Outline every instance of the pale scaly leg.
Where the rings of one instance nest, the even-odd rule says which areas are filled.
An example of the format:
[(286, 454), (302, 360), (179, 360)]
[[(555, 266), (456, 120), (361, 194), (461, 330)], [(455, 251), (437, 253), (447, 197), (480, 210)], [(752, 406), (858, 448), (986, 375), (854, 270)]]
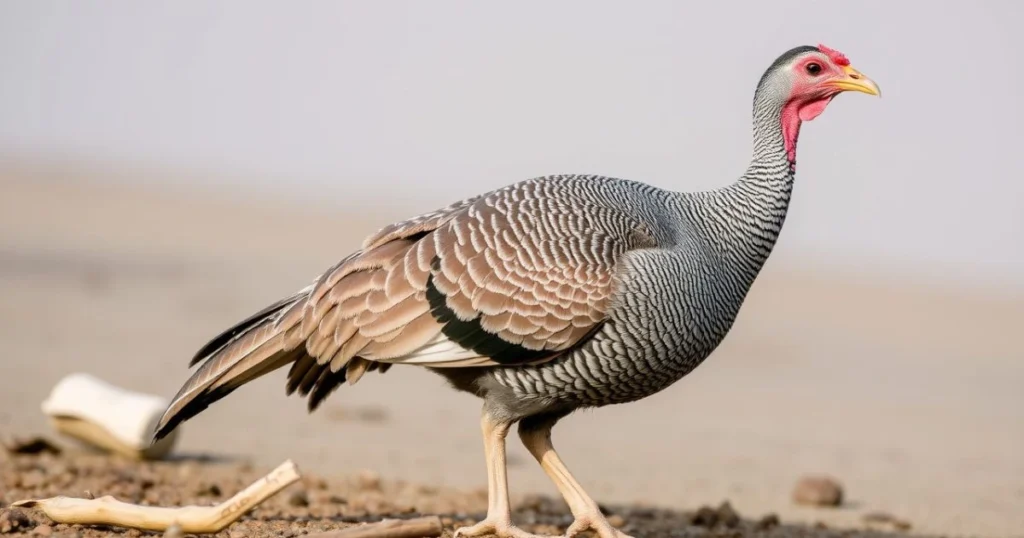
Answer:
[(511, 422), (497, 420), (487, 412), (485, 407), (481, 422), (488, 479), (488, 509), (486, 519), (469, 527), (462, 527), (455, 530), (454, 538), (466, 538), (487, 535), (495, 535), (501, 538), (543, 538), (526, 532), (512, 524), (510, 503), (508, 493), (505, 444), (506, 437), (511, 426)]
[(519, 433), (524, 445), (536, 459), (562, 495), (575, 519), (566, 532), (565, 537), (572, 538), (582, 532), (593, 530), (601, 538), (631, 538), (613, 527), (601, 512), (597, 504), (576, 480), (558, 456), (551, 442), (551, 430), (559, 415), (549, 417), (531, 417), (520, 423)]

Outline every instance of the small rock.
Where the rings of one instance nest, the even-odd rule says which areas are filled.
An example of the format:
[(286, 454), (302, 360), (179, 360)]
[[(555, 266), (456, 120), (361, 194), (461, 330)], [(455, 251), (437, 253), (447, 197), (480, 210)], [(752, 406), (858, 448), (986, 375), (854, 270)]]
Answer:
[(792, 499), (796, 504), (818, 506), (839, 506), (843, 499), (843, 490), (841, 484), (835, 479), (825, 476), (806, 476), (797, 482), (792, 493)]
[(61, 454), (61, 449), (48, 440), (42, 437), (35, 437), (25, 439), (15, 438), (3, 443), (5, 450), (11, 454), (34, 455), (45, 453), (56, 455)]
[(163, 538), (184, 538), (185, 535), (181, 526), (177, 524), (173, 524), (166, 529), (163, 535)]
[(769, 530), (776, 527), (780, 524), (780, 519), (778, 515), (774, 513), (770, 513), (760, 518), (756, 524), (756, 528), (759, 530)]
[(32, 526), (33, 522), (23, 510), (15, 508), (0, 510), (0, 533), (10, 533), (26, 529)]
[(358, 474), (358, 483), (360, 488), (366, 490), (379, 490), (381, 486), (381, 479), (379, 474), (371, 470), (364, 470)]
[(607, 520), (610, 525), (615, 528), (618, 529), (622, 528), (626, 523), (625, 519), (621, 515), (615, 514), (607, 516)]
[(718, 522), (729, 528), (735, 528), (740, 522), (740, 515), (732, 508), (730, 503), (727, 501), (721, 504), (717, 510), (717, 516)]
[(222, 493), (220, 487), (216, 484), (210, 484), (206, 485), (202, 485), (197, 491), (197, 495), (204, 496), (210, 496), (219, 497)]
[(291, 493), (288, 498), (288, 505), (296, 507), (308, 507), (310, 503), (309, 500), (308, 495), (305, 490), (298, 490)]
[(718, 523), (718, 511), (708, 506), (701, 506), (693, 516), (691, 520), (691, 524), (699, 527), (712, 528)]
[(229, 538), (247, 538), (247, 533), (243, 531), (239, 530), (236, 529), (229, 532)]
[(347, 504), (347, 499), (338, 495), (330, 495), (328, 498), (328, 502), (332, 504)]
[(53, 532), (53, 528), (51, 526), (43, 524), (38, 526), (33, 530), (33, 534), (38, 536), (47, 537), (52, 536)]

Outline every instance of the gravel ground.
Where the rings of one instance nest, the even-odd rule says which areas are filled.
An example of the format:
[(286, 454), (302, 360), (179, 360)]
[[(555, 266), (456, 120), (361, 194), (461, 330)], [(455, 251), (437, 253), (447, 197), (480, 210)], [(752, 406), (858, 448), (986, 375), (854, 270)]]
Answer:
[[(7, 508), (15, 500), (63, 495), (78, 497), (110, 495), (127, 502), (158, 506), (209, 505), (220, 503), (269, 471), (247, 463), (201, 460), (142, 462), (67, 450), (55, 453), (42, 444), (23, 449), (39, 451), (33, 454), (0, 453), (0, 536), (100, 537), (105, 536), (160, 536), (135, 530), (55, 524), (36, 510)], [(374, 472), (366, 471), (353, 476), (327, 478), (308, 475), (215, 536), (226, 538), (263, 537), (288, 538), (391, 518), (402, 518), (434, 514), (440, 515), (445, 526), (445, 537), (450, 537), (453, 528), (482, 519), (486, 506), (486, 490), (460, 491), (407, 483), (382, 481)], [(646, 506), (611, 506), (604, 508), (615, 526), (637, 537), (833, 537), (902, 536), (885, 529), (828, 529), (824, 525), (804, 526), (782, 524), (774, 514), (737, 514), (726, 502), (689, 511)], [(516, 498), (514, 520), (528, 531), (544, 534), (561, 534), (572, 520), (562, 500), (539, 496)]]

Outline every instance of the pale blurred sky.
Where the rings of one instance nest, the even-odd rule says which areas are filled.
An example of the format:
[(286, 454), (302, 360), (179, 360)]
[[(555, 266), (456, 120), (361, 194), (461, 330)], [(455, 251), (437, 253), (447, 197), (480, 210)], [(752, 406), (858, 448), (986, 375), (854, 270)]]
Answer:
[(681, 191), (725, 185), (743, 172), (750, 154), (750, 99), (759, 76), (778, 54), (796, 45), (825, 43), (846, 53), (854, 65), (881, 84), (883, 98), (844, 94), (801, 132), (796, 196), (778, 250), (868, 267), (894, 267), (922, 277), (1009, 284), (1024, 290), (1024, 104), (1024, 47), (1016, 33), (1024, 24), (1024, 4), (1012, 2), (806, 2), (556, 1), (172, 2), (0, 1), (0, 153), (72, 156), (217, 171), (241, 187), (252, 181), (296, 195), (334, 199), (340, 209), (380, 204), (420, 211), (522, 179), (552, 173), (594, 173), (634, 179)]

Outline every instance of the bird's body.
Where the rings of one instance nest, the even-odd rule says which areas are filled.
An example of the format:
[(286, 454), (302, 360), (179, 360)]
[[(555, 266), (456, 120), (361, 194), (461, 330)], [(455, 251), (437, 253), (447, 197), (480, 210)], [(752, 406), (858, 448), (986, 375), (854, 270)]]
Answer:
[[(485, 399), (510, 417), (523, 418), (534, 414), (629, 402), (649, 396), (671, 385), (701, 363), (725, 337), (783, 222), (785, 201), (760, 198), (753, 190), (741, 195), (742, 187), (693, 195), (661, 190), (641, 183), (596, 176), (550, 176), (519, 183), (485, 196), (483, 200), (535, 196), (550, 208), (542, 216), (556, 227), (560, 218), (576, 215), (582, 220), (570, 236), (587, 237), (590, 220), (617, 224), (613, 230), (602, 230), (604, 243), (580, 244), (580, 250), (589, 250), (609, 267), (612, 283), (604, 316), (591, 335), (560, 356), (541, 364), (501, 368), (461, 369), (435, 369), (460, 388), (481, 393)], [(720, 233), (727, 223), (736, 220), (739, 199), (746, 203), (743, 207), (757, 215), (759, 225), (727, 236)], [(556, 266), (573, 267), (569, 260), (554, 260)], [(579, 213), (581, 205), (593, 208), (590, 212)]]
[(355, 383), (368, 371), (385, 371), (394, 364), (414, 364), (435, 370), (457, 388), (481, 396), (491, 504), (486, 521), (459, 533), (470, 536), (493, 532), (508, 538), (526, 536), (509, 522), (504, 470), (504, 440), (510, 426), (519, 421), (522, 440), (559, 487), (577, 519), (567, 535), (591, 528), (605, 538), (616, 535), (555, 454), (548, 435), (554, 423), (575, 409), (636, 401), (667, 388), (706, 359), (727, 335), (752, 284), (772, 250), (785, 219), (795, 176), (795, 145), (800, 122), (816, 117), (835, 94), (814, 83), (821, 72), (831, 73), (835, 84), (857, 82), (870, 94), (878, 91), (837, 53), (826, 48), (800, 47), (782, 55), (762, 77), (754, 101), (754, 153), (746, 172), (736, 181), (718, 190), (682, 193), (622, 179), (577, 175), (549, 176), (523, 181), (384, 228), (306, 288), (250, 317), (211, 341), (192, 360), (203, 364), (181, 389), (158, 427), (158, 437), (247, 382), (290, 363), (287, 391), (308, 395), (312, 411), (344, 381)]

